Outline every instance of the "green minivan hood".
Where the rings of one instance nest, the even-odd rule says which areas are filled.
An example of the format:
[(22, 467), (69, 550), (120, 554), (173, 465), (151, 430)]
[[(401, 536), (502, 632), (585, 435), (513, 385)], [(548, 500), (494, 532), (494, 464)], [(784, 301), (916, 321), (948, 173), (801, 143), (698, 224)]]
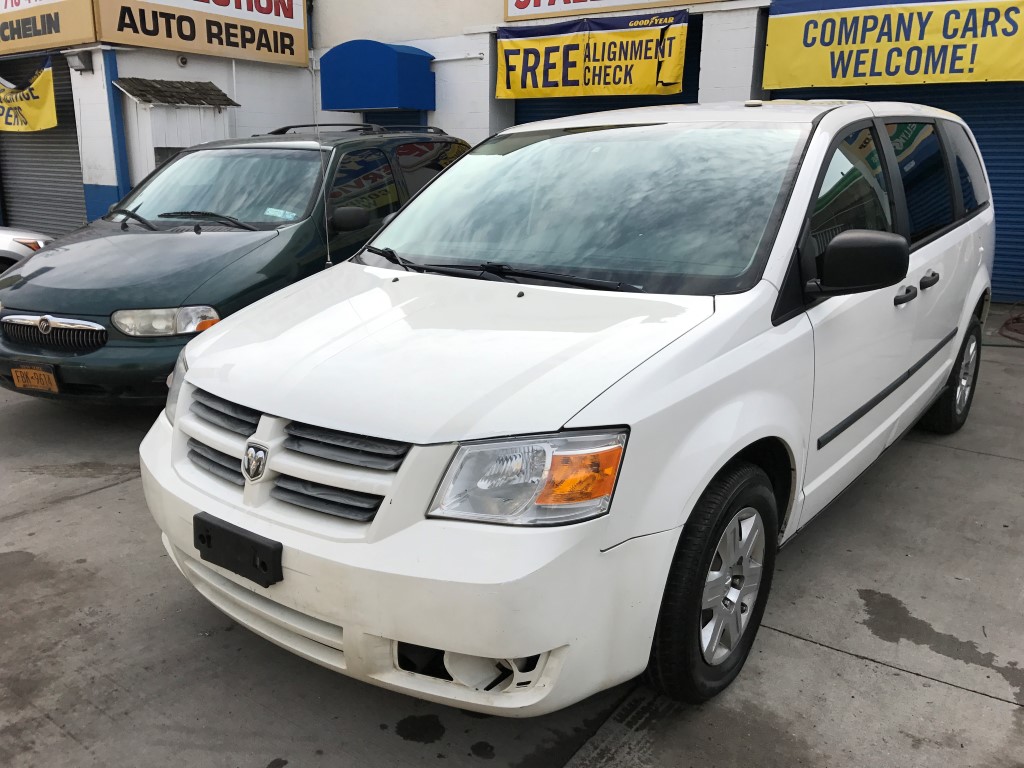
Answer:
[(99, 220), (58, 240), (0, 277), (0, 302), (5, 308), (65, 315), (108, 315), (119, 309), (177, 307), (202, 284), (237, 260), (277, 237), (278, 231), (247, 231), (203, 228), (198, 236), (190, 226), (152, 232), (133, 224), (123, 231), (121, 225)]

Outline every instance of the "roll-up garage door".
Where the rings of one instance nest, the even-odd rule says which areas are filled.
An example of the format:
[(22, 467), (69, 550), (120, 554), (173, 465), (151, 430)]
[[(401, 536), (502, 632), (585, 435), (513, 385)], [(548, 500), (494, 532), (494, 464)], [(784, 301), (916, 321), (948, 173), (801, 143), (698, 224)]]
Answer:
[[(44, 131), (28, 133), (0, 132), (0, 191), (5, 224), (54, 236), (62, 235), (85, 223), (86, 215), (81, 164), (70, 73), (65, 57), (56, 54), (52, 57), (58, 126)], [(46, 61), (43, 56), (0, 62), (0, 77), (19, 87), (26, 85)]]
[(681, 93), (667, 96), (625, 96), (530, 99), (515, 100), (515, 124), (519, 124), (582, 114), (628, 108), (690, 103), (698, 101), (702, 23), (702, 16), (690, 15), (688, 24), (683, 76), (683, 88)]
[(998, 301), (1024, 301), (1024, 100), (1022, 83), (972, 83), (974, 84), (864, 87), (838, 89), (820, 88), (774, 91), (773, 98), (838, 98), (921, 103), (956, 113), (968, 123), (976, 137), (989, 173), (996, 212), (996, 248), (993, 281), (993, 298)]

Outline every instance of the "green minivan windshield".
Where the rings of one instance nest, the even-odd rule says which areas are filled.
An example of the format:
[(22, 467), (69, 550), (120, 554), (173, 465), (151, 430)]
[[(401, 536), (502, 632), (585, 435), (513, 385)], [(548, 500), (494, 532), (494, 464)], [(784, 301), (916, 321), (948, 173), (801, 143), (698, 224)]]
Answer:
[(161, 214), (189, 212), (211, 212), (257, 226), (279, 226), (300, 220), (307, 216), (322, 178), (322, 160), (320, 151), (292, 149), (209, 149), (183, 154), (167, 165), (121, 203), (119, 207), (129, 210), (151, 222), (168, 221)]
[[(496, 136), (462, 158), (419, 195), (371, 244), (378, 249), (391, 249), (405, 259), (422, 264), (443, 265), (502, 264), (636, 286), (649, 293), (708, 294), (744, 291), (759, 280), (811, 126), (800, 124), (713, 122), (537, 130)], [(357, 258), (365, 263), (387, 265), (385, 258), (365, 252)]]

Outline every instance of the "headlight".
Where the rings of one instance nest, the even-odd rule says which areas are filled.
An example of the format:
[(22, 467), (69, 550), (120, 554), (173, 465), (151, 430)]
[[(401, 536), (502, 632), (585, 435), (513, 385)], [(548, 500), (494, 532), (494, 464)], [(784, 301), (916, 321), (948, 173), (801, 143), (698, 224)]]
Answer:
[(122, 310), (114, 312), (111, 317), (113, 324), (125, 335), (140, 337), (151, 337), (181, 335), (199, 332), (205, 330), (219, 322), (219, 314), (210, 306), (196, 306), (179, 308), (134, 310)]
[(579, 522), (605, 514), (609, 509), (627, 437), (625, 432), (599, 434), (557, 435), (468, 444), (460, 446), (433, 502), (429, 516), (520, 526), (540, 526)]
[(169, 421), (173, 426), (175, 423), (177, 403), (182, 386), (184, 382), (188, 367), (186, 359), (185, 350), (183, 349), (178, 358), (175, 368), (168, 378), (167, 382), (169, 389), (166, 402), (165, 411)]

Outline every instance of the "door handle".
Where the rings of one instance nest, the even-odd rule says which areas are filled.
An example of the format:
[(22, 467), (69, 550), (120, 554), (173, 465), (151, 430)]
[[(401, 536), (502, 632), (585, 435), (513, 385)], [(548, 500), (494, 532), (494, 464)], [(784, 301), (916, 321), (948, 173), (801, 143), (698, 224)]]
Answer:
[(918, 294), (918, 289), (913, 286), (905, 286), (902, 292), (894, 297), (894, 305), (899, 306), (907, 303), (917, 298)]
[(920, 288), (922, 291), (932, 287), (938, 283), (940, 279), (940, 274), (929, 269), (929, 272), (922, 277), (920, 281)]

